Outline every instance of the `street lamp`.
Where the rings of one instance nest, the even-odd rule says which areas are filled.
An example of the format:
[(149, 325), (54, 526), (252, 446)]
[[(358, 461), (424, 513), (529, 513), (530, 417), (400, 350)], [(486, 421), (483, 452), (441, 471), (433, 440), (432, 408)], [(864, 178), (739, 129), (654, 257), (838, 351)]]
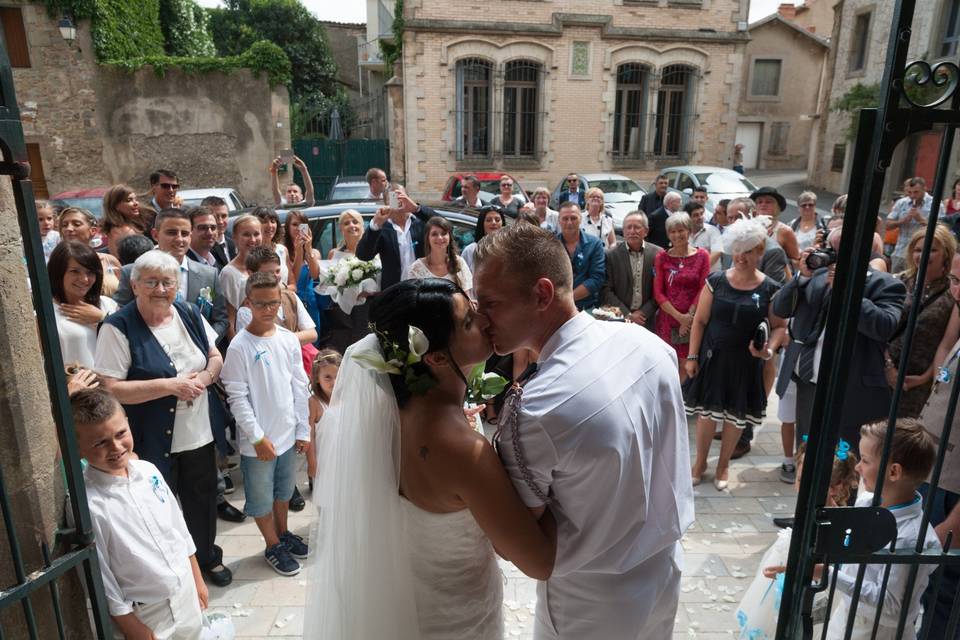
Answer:
[(70, 45), (76, 40), (76, 27), (68, 14), (64, 14), (64, 15), (58, 24), (58, 28), (63, 39)]

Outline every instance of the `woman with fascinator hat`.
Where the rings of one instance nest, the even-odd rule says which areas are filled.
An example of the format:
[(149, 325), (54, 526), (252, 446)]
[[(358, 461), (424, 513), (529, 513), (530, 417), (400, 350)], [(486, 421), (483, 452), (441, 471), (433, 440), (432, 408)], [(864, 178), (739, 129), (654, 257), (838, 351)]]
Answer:
[(493, 353), (485, 322), (459, 287), (450, 281), (433, 278), (399, 282), (370, 301), (371, 334), (347, 349), (330, 406), (318, 428), (323, 432), (315, 499), (320, 513), (311, 539), (317, 551), (308, 588), (305, 639), (502, 639), (502, 578), (493, 549), (531, 577), (542, 579), (552, 572), (556, 545), (555, 523), (548, 510), (538, 522), (520, 500), (493, 447), (468, 421), (463, 410), (465, 396), (491, 396), (497, 388), (482, 388), (492, 381), (478, 379), (481, 364)]

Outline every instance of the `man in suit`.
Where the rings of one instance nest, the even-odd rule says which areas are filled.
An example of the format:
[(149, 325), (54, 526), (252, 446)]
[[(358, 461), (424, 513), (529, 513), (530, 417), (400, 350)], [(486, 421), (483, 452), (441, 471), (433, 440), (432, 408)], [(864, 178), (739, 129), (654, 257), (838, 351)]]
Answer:
[(581, 188), (580, 180), (577, 174), (571, 173), (566, 177), (565, 186), (561, 191), (558, 197), (557, 207), (566, 202), (574, 202), (581, 210), (585, 209), (585, 190)]
[[(218, 293), (217, 272), (215, 268), (199, 263), (186, 257), (191, 237), (192, 228), (189, 216), (181, 209), (172, 208), (161, 211), (155, 219), (152, 233), (159, 249), (171, 255), (180, 263), (181, 277), (177, 299), (195, 304), (216, 332), (220, 339), (226, 334), (228, 323), (224, 297)], [(120, 285), (113, 298), (121, 307), (134, 299), (130, 281), (133, 265), (126, 265), (121, 269)]]
[(226, 201), (218, 196), (208, 196), (201, 201), (201, 206), (207, 207), (216, 219), (217, 229), (217, 238), (211, 250), (219, 265), (220, 269), (237, 256), (237, 250), (232, 240), (227, 235), (227, 230), (229, 215), (229, 208)]
[(227, 257), (221, 253), (220, 257), (212, 250), (216, 245), (218, 234), (218, 227), (216, 218), (207, 206), (192, 207), (187, 211), (192, 227), (190, 245), (186, 255), (189, 259), (214, 268), (219, 272), (227, 263), (221, 259)]
[(652, 331), (657, 305), (652, 293), (654, 264), (655, 255), (664, 249), (644, 240), (648, 232), (647, 217), (642, 211), (635, 211), (628, 214), (623, 221), (623, 241), (606, 250), (606, 279), (601, 291), (601, 304), (618, 307), (625, 318)]
[[(844, 401), (839, 423), (839, 435), (857, 451), (860, 425), (886, 416), (891, 398), (891, 391), (885, 377), (885, 351), (899, 324), (906, 291), (904, 284), (888, 274), (868, 268), (857, 333), (844, 392)], [(784, 354), (776, 392), (782, 397), (791, 377), (797, 384), (797, 444), (810, 432), (810, 421), (819, 370), (827, 312), (830, 303), (836, 264), (811, 272), (806, 265), (806, 259), (813, 248), (804, 251), (801, 257), (799, 275), (788, 282), (775, 296), (772, 302), (772, 312), (779, 316), (790, 319), (789, 330), (792, 339)], [(839, 247), (841, 229), (836, 229), (827, 239), (836, 251)]]
[(481, 186), (479, 179), (472, 175), (463, 178), (461, 185), (461, 193), (463, 194), (454, 201), (454, 205), (460, 207), (466, 207), (479, 209), (488, 204), (479, 197)]
[(668, 248), (670, 244), (666, 229), (666, 221), (669, 215), (680, 211), (682, 200), (681, 196), (675, 192), (669, 192), (664, 195), (662, 205), (652, 213), (648, 214), (649, 234), (650, 240), (655, 244), (664, 248)]
[(401, 280), (403, 274), (414, 261), (424, 256), (424, 223), (436, 214), (431, 208), (419, 205), (410, 198), (402, 187), (395, 186), (399, 202), (399, 209), (383, 207), (379, 209), (364, 232), (356, 248), (356, 257), (362, 260), (372, 260), (375, 256), (380, 255), (382, 268), (381, 279), (381, 289), (385, 289)]
[(649, 216), (663, 206), (663, 201), (668, 189), (669, 180), (666, 175), (661, 174), (657, 176), (654, 182), (654, 191), (650, 193), (646, 193), (641, 199), (638, 208)]

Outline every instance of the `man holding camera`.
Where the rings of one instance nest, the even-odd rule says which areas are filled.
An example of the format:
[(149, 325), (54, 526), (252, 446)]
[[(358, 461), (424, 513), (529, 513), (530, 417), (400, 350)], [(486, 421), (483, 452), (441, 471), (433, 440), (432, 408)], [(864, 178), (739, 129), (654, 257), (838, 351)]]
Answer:
[(905, 182), (905, 196), (897, 201), (886, 220), (886, 229), (899, 229), (899, 235), (892, 255), (891, 266), (891, 273), (900, 273), (906, 266), (906, 251), (912, 237), (917, 231), (926, 227), (932, 204), (933, 197), (925, 191), (926, 183), (922, 177), (914, 177)]
[[(841, 230), (836, 228), (829, 236), (824, 249), (808, 248), (802, 252), (798, 275), (788, 282), (773, 298), (772, 307), (775, 315), (790, 319), (788, 329), (791, 341), (782, 360), (776, 391), (782, 397), (791, 378), (797, 383), (797, 444), (810, 432), (810, 421), (824, 338), (824, 330), (833, 287)], [(886, 416), (892, 394), (884, 376), (884, 352), (899, 323), (906, 291), (902, 282), (888, 274), (868, 268), (854, 347), (850, 362), (842, 412), (839, 424), (839, 434), (856, 452), (859, 439), (859, 427), (863, 424)]]

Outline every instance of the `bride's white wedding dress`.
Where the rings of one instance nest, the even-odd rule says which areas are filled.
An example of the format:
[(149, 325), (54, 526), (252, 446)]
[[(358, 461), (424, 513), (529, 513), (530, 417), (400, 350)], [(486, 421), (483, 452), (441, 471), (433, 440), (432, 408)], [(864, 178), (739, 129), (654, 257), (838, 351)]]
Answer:
[(313, 559), (308, 561), (304, 640), (500, 640), (502, 636), (502, 578), (492, 546), (468, 510), (437, 515), (420, 509), (399, 495), (400, 418), (388, 377), (363, 367), (352, 357), (354, 353), (378, 348), (377, 337), (371, 334), (348, 349), (340, 369), (331, 403), (318, 426), (318, 470), (313, 498), (320, 512), (310, 536)]
[(421, 638), (433, 640), (499, 640), (503, 637), (502, 592), (503, 579), (491, 544), (468, 509), (452, 513), (438, 514), (425, 511), (402, 499), (407, 513), (408, 534), (411, 541), (411, 565), (413, 573), (415, 599)]

